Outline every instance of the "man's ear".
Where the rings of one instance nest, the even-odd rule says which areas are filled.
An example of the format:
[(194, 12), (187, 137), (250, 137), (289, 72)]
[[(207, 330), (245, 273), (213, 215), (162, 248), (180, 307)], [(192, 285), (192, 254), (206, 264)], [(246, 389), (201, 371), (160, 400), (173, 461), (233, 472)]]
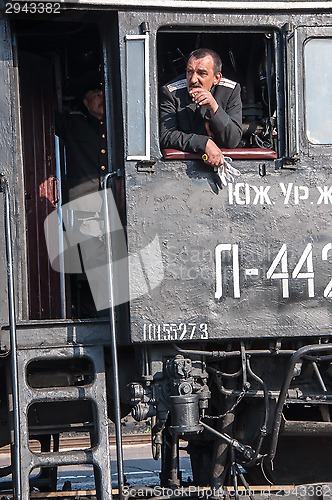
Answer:
[(89, 109), (88, 106), (88, 100), (87, 99), (83, 99), (83, 103), (86, 108)]
[(218, 85), (222, 77), (222, 73), (220, 72), (219, 72), (215, 74), (214, 77), (214, 86)]

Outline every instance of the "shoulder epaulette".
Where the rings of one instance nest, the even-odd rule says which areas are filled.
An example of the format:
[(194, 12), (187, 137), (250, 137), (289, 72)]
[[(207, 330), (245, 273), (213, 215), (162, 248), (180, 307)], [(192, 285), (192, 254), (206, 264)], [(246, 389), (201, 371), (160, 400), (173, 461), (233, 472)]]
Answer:
[(179, 80), (166, 85), (167, 89), (171, 92), (173, 92), (173, 91), (187, 87), (187, 83), (186, 79), (181, 79), (183, 80)]
[(229, 88), (234, 89), (237, 83), (237, 82), (231, 80), (226, 78), (222, 77), (219, 83), (219, 85), (224, 86)]
[(79, 115), (82, 116), (86, 118), (86, 116), (83, 112), (79, 111), (72, 111), (69, 113), (72, 117), (72, 115), (77, 115), (75, 116)]

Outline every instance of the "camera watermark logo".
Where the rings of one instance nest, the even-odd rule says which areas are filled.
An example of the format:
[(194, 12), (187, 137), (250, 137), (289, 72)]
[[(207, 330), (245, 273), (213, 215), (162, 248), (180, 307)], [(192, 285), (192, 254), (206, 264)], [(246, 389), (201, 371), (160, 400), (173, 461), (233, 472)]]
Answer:
[[(60, 273), (76, 274), (85, 273), (87, 277), (97, 311), (102, 310), (110, 307), (111, 276), (112, 277), (113, 307), (145, 295), (161, 284), (164, 278), (164, 270), (160, 245), (158, 235), (155, 234), (144, 248), (138, 249), (133, 253), (128, 253), (125, 232), (121, 222), (112, 191), (108, 189), (101, 192), (94, 193), (80, 197), (61, 206), (46, 218), (44, 225), (45, 236), (49, 258), (52, 268)], [(110, 248), (112, 255), (110, 259)]]

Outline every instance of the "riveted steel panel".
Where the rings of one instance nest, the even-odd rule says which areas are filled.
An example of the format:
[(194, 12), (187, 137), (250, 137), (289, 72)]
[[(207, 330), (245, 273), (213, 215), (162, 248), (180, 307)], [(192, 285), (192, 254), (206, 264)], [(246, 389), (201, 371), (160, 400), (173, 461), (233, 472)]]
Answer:
[[(130, 304), (131, 318), (131, 335), (134, 342), (178, 341), (250, 337), (276, 337), (327, 334), (330, 330), (331, 319), (332, 237), (330, 228), (332, 191), (328, 165), (303, 162), (297, 169), (274, 170), (272, 163), (267, 166), (267, 176), (260, 177), (258, 162), (232, 162), (242, 172), (235, 182), (219, 189), (215, 186), (213, 173), (200, 162), (180, 162), (158, 163), (153, 174), (138, 173), (132, 163), (127, 169), (128, 233), (129, 252), (140, 255), (144, 279), (137, 279), (137, 269), (131, 268), (130, 279), (137, 284)], [(144, 251), (152, 241), (155, 254), (151, 251), (147, 259)]]

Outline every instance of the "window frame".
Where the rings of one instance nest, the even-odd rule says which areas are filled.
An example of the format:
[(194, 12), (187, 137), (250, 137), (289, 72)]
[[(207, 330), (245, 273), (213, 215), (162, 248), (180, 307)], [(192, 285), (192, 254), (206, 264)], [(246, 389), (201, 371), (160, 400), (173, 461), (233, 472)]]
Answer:
[[(143, 34), (139, 35), (125, 35), (126, 47), (126, 123), (127, 134), (126, 143), (126, 160), (131, 161), (136, 160), (140, 161), (145, 160), (150, 161), (150, 77), (149, 68), (149, 34)], [(136, 87), (135, 80), (137, 83), (137, 66), (133, 67), (130, 64), (130, 52), (134, 42), (143, 42), (143, 58), (142, 71), (143, 85), (141, 99), (143, 106), (132, 106), (131, 96), (134, 94), (133, 87)], [(139, 122), (139, 113), (144, 123), (144, 143), (138, 146), (145, 150), (143, 154), (138, 153), (131, 149), (133, 146), (131, 143), (131, 131), (137, 127), (137, 119)]]
[(298, 34), (297, 29), (288, 25), (284, 25), (284, 32), (285, 56), (284, 58), (285, 78), (285, 127), (286, 149), (286, 157), (290, 159), (298, 156), (300, 151), (299, 128), (299, 98), (298, 91), (299, 87), (298, 42)]
[(310, 146), (314, 145), (319, 146), (332, 146), (332, 136), (330, 142), (324, 143), (316, 143), (312, 141), (308, 135), (308, 118), (306, 102), (308, 81), (306, 78), (306, 52), (308, 44), (312, 41), (317, 40), (328, 40), (332, 41), (332, 31), (331, 33), (331, 37), (313, 36), (310, 37), (305, 40), (303, 46), (303, 57), (304, 77), (303, 82), (304, 80), (304, 90), (303, 88), (304, 94), (303, 93), (304, 101), (304, 131), (307, 139)]
[[(245, 29), (236, 26), (226, 25), (220, 28), (220, 26), (198, 27), (200, 26), (185, 27), (179, 26), (159, 26), (156, 34), (157, 46), (158, 44), (158, 33), (165, 33), (171, 34), (192, 33), (217, 34), (215, 33), (226, 34), (232, 33), (239, 34), (259, 34), (270, 33), (273, 40), (273, 53), (275, 69), (275, 73), (274, 77), (276, 85), (275, 95), (276, 99), (277, 123), (278, 136), (276, 149), (252, 148), (245, 148), (223, 149), (224, 154), (234, 159), (249, 160), (276, 160), (281, 157), (285, 156), (286, 149), (285, 145), (286, 139), (286, 118), (284, 108), (285, 95), (284, 82), (284, 74), (283, 67), (284, 55), (281, 29), (277, 26), (261, 26), (257, 27), (249, 26)], [(198, 154), (184, 152), (171, 149), (161, 151), (164, 160), (190, 160), (201, 159)]]
[(300, 154), (310, 156), (325, 156), (330, 157), (332, 154), (332, 144), (314, 144), (308, 139), (306, 131), (306, 124), (305, 83), (305, 55), (304, 57), (305, 46), (309, 39), (316, 38), (332, 38), (332, 26), (316, 26), (304, 25), (297, 28), (297, 36), (298, 40), (297, 49), (297, 57), (300, 62), (299, 66), (298, 95), (300, 96), (299, 103), (299, 134)]

